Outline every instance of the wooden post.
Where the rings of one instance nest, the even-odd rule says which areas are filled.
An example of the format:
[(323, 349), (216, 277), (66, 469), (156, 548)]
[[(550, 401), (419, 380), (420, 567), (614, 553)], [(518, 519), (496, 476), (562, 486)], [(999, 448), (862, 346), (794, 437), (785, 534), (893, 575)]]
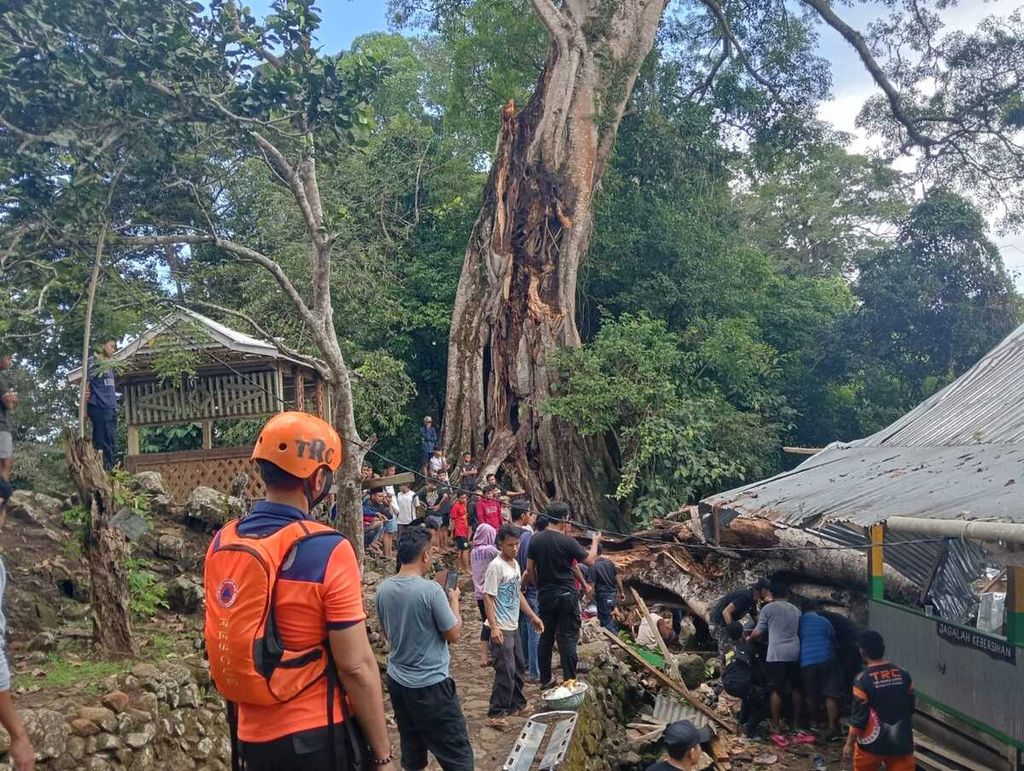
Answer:
[(206, 450), (212, 449), (213, 445), (213, 423), (212, 419), (207, 419), (202, 421), (202, 430), (203, 434), (202, 443), (202, 448)]
[(297, 367), (295, 369), (294, 381), (295, 385), (295, 409), (298, 411), (305, 411), (304, 376), (303, 372)]
[(734, 734), (737, 730), (735, 724), (721, 717), (710, 708), (694, 696), (683, 686), (673, 680), (650, 664), (624, 642), (604, 628), (599, 627), (598, 631), (612, 643), (623, 650), (655, 678), (659, 683), (680, 695), (689, 704), (726, 730)]
[(636, 603), (639, 607), (647, 623), (650, 627), (656, 639), (670, 673), (674, 678), (686, 688), (685, 684), (678, 669), (678, 664), (668, 649), (666, 644), (662, 638), (653, 617), (645, 602), (633, 586), (629, 588)]
[(274, 370), (275, 374), (275, 392), (276, 410), (279, 412), (284, 412), (287, 408), (284, 398), (283, 374), (280, 365)]
[(1008, 642), (1018, 646), (1024, 646), (1024, 566), (1018, 565), (1012, 565), (1007, 568), (1006, 622), (1005, 633)]
[(869, 560), (869, 597), (874, 600), (884, 600), (884, 537), (885, 529), (883, 524), (871, 525), (870, 532), (871, 546)]
[(138, 426), (134, 425), (127, 425), (127, 452), (129, 456), (135, 456), (140, 454), (140, 430)]

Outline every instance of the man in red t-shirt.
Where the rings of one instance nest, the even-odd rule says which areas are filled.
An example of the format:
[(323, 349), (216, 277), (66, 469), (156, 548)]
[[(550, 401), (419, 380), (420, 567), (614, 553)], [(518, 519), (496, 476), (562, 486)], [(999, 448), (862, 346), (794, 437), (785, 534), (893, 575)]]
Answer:
[(470, 540), (470, 532), (468, 516), (468, 496), (464, 492), (459, 494), (456, 501), (453, 505), (450, 514), (452, 532), (458, 556), (458, 564), (464, 575), (470, 571), (469, 552), (471, 547)]
[(502, 523), (501, 508), (501, 503), (498, 498), (499, 492), (499, 488), (494, 485), (489, 485), (484, 492), (484, 497), (478, 501), (476, 506), (477, 524), (488, 524), (497, 531), (501, 528)]

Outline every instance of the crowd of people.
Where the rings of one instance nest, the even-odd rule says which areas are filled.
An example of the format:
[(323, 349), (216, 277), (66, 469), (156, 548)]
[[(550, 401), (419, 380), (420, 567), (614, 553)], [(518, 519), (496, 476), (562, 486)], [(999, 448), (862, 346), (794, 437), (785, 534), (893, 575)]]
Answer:
[[(914, 710), (914, 693), (909, 673), (884, 660), (884, 643), (878, 632), (859, 630), (846, 616), (821, 610), (815, 603), (801, 603), (791, 597), (786, 583), (760, 580), (749, 588), (733, 591), (720, 598), (710, 611), (711, 633), (718, 644), (722, 660), (722, 682), (725, 692), (741, 700), (738, 721), (747, 740), (756, 739), (763, 719), (769, 718), (770, 740), (782, 749), (793, 743), (813, 743), (818, 739), (804, 729), (816, 730), (823, 722), (826, 739), (845, 740), (844, 755), (853, 756), (856, 771), (914, 768), (911, 721)], [(840, 728), (840, 715), (849, 706), (851, 727), (844, 733)], [(792, 732), (783, 732), (783, 718), (788, 718)]]

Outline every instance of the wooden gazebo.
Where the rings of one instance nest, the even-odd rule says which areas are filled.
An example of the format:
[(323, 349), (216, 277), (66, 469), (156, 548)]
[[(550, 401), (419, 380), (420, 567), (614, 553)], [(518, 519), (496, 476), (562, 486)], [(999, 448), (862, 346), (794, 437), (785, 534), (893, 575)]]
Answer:
[[(300, 410), (331, 420), (330, 393), (314, 366), (283, 354), (272, 342), (251, 337), (190, 310), (179, 307), (146, 332), (116, 352), (113, 358), (118, 389), (123, 395), (122, 412), (127, 424), (127, 454), (124, 465), (131, 474), (146, 470), (160, 471), (169, 494), (183, 502), (197, 486), (206, 486), (229, 494), (243, 472), (249, 475), (248, 495), (256, 497), (262, 496), (262, 485), (250, 467), (251, 446), (214, 447), (214, 422), (265, 418), (278, 411)], [(140, 452), (140, 428), (200, 423), (202, 427), (202, 448), (190, 451), (146, 453)], [(189, 363), (189, 374), (177, 379), (159, 375), (155, 367), (163, 356), (165, 362), (179, 355)], [(81, 377), (80, 369), (68, 374), (73, 383)]]

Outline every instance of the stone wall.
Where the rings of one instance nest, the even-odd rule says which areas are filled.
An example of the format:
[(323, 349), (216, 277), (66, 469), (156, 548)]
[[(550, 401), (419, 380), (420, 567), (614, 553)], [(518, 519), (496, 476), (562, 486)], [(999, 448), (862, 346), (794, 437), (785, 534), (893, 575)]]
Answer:
[(626, 736), (626, 728), (644, 708), (648, 697), (638, 680), (627, 665), (606, 651), (593, 654), (591, 661), (592, 668), (587, 677), (589, 692), (579, 711), (579, 718), (570, 749), (563, 766), (566, 771), (630, 771), (643, 769), (657, 758), (655, 746), (641, 750), (631, 745)]
[[(91, 771), (147, 771), (151, 769), (206, 769), (224, 771), (230, 767), (230, 745), (222, 700), (212, 687), (205, 662), (197, 658), (137, 664), (127, 673), (110, 677), (103, 683), (107, 693), (93, 703), (82, 705), (68, 704), (59, 709), (23, 709), (22, 714), (37, 754), (37, 768), (58, 770), (87, 769)], [(9, 737), (0, 728), (0, 748), (5, 754), (9, 747)], [(11, 768), (0, 762), (0, 768)]]

